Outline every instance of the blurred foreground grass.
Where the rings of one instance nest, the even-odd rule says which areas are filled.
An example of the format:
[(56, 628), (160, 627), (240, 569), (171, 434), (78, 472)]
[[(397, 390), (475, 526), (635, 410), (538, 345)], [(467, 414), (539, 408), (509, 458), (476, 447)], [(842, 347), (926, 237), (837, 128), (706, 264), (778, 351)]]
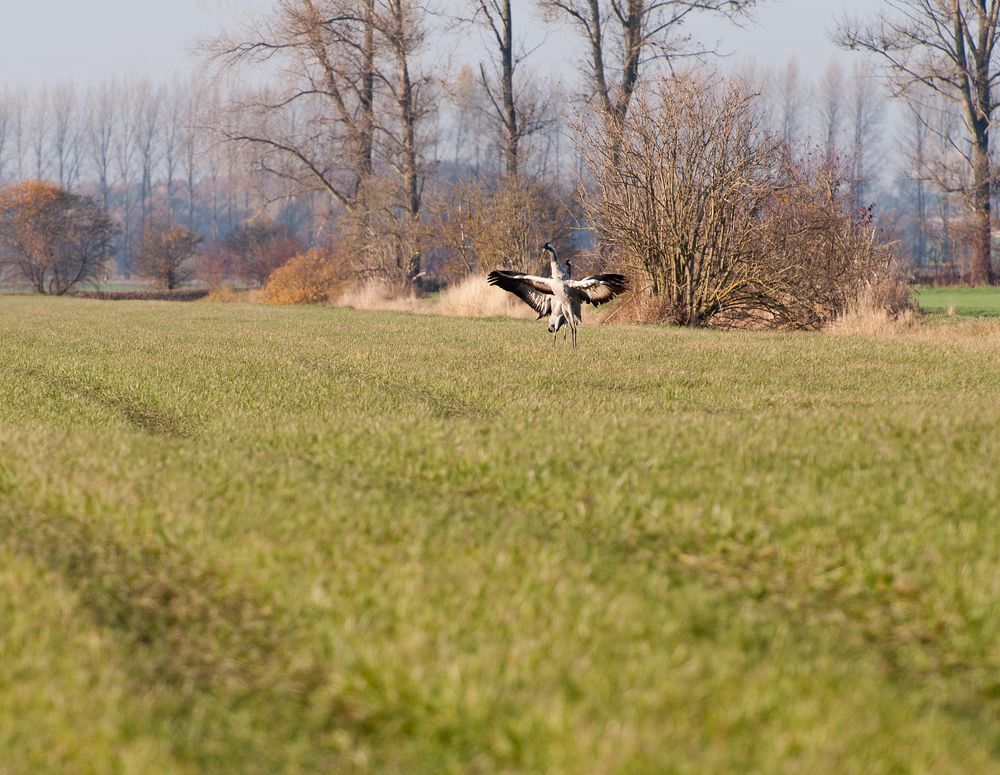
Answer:
[(1000, 765), (1000, 340), (955, 332), (882, 339), (849, 336), (721, 333), (649, 327), (583, 327), (578, 351), (552, 346), (541, 322), (453, 319), (332, 309), (5, 297), (0, 309), (0, 772), (716, 772), (996, 772)]

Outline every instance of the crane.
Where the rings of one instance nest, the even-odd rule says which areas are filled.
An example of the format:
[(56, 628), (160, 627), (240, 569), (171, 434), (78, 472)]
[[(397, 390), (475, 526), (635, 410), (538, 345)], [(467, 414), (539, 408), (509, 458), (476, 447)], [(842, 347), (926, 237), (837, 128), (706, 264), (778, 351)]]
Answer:
[(556, 250), (549, 241), (540, 248), (550, 254), (551, 278), (508, 270), (493, 270), (487, 277), (488, 283), (514, 294), (536, 311), (539, 319), (549, 316), (548, 329), (554, 336), (563, 325), (569, 325), (574, 349), (577, 345), (577, 327), (581, 319), (581, 309), (584, 302), (598, 306), (627, 291), (628, 279), (620, 274), (606, 273), (591, 275), (579, 280), (571, 279), (571, 261), (567, 260), (564, 265), (560, 265)]

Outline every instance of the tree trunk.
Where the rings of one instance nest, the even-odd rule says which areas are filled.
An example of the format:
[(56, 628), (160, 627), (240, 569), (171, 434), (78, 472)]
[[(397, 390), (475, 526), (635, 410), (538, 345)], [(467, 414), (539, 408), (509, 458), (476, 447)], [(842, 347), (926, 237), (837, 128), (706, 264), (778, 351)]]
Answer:
[(503, 28), (503, 42), (501, 47), (502, 65), (502, 83), (504, 118), (506, 133), (506, 146), (505, 152), (506, 177), (516, 179), (518, 172), (518, 151), (519, 135), (517, 113), (514, 99), (513, 76), (514, 78), (512, 20), (510, 0), (503, 0), (502, 13), (501, 17)]
[(375, 119), (374, 112), (374, 85), (375, 79), (374, 0), (364, 0), (364, 27), (362, 47), (362, 61), (361, 116), (359, 146), (359, 158), (356, 172), (358, 179), (358, 188), (363, 189), (372, 175)]
[(971, 259), (970, 284), (975, 285), (994, 285), (996, 279), (992, 267), (991, 245), (992, 241), (991, 202), (990, 194), (991, 170), (988, 146), (988, 136), (984, 134), (974, 143), (972, 156), (973, 168), (973, 187), (971, 201), (972, 216)]

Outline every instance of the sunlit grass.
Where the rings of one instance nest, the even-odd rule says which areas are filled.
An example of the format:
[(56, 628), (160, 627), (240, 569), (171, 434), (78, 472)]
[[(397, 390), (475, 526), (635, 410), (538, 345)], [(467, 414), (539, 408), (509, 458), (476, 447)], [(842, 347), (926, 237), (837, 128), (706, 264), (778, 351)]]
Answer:
[(952, 287), (924, 287), (915, 291), (916, 300), (923, 311), (933, 313), (943, 313), (962, 316), (985, 316), (996, 317), (1000, 316), (1000, 287), (972, 287), (954, 286)]
[(652, 327), (583, 326), (578, 351), (552, 346), (541, 322), (491, 319), (471, 320), (333, 309), (4, 297), (0, 307), (0, 771), (265, 772), (990, 772), (1000, 767), (1000, 340), (987, 336), (948, 339), (705, 332)]

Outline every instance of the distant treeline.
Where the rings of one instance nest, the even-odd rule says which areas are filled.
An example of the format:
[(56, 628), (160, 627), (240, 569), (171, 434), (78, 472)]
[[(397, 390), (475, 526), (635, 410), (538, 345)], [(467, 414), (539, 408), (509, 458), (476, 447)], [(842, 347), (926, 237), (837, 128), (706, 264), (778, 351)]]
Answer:
[[(596, 245), (578, 194), (593, 182), (579, 138), (596, 124), (611, 134), (626, 121), (634, 93), (675, 65), (675, 57), (705, 48), (679, 34), (688, 3), (637, 3), (638, 17), (607, 19), (599, 37), (594, 36), (596, 18), (566, 13), (574, 5), (543, 1), (546, 16), (579, 32), (580, 81), (567, 85), (539, 71), (517, 37), (509, 5), (471, 0), (452, 22), (486, 41), (482, 62), (452, 66), (429, 56), (444, 28), (418, 6), (403, 0), (363, 0), (336, 5), (343, 13), (324, 14), (329, 3), (285, 3), (252, 32), (221, 36), (207, 54), (213, 79), (159, 83), (124, 78), (83, 89), (67, 83), (31, 91), (0, 92), (0, 184), (37, 178), (97, 198), (118, 225), (115, 268), (129, 274), (149, 221), (179, 223), (201, 236), (204, 250), (253, 223), (281, 229), (303, 246), (342, 244), (355, 272), (406, 283), (448, 280), (485, 264), (531, 265), (539, 238), (559, 239), (569, 252)], [(894, 118), (887, 116), (887, 93), (882, 75), (862, 62), (848, 72), (835, 63), (815, 83), (804, 78), (795, 64), (737, 74), (757, 92), (758, 125), (799, 157), (816, 157), (845, 169), (848, 207), (869, 213), (896, 245), (897, 257), (917, 269), (963, 274), (967, 239), (959, 185), (949, 185), (943, 175), (961, 144), (959, 116), (949, 103), (933, 100), (904, 102)], [(751, 17), (755, 3), (709, 0), (695, 11), (733, 19)], [(710, 79), (721, 65), (709, 59), (699, 66)], [(638, 29), (659, 31), (645, 38), (635, 36)]]

